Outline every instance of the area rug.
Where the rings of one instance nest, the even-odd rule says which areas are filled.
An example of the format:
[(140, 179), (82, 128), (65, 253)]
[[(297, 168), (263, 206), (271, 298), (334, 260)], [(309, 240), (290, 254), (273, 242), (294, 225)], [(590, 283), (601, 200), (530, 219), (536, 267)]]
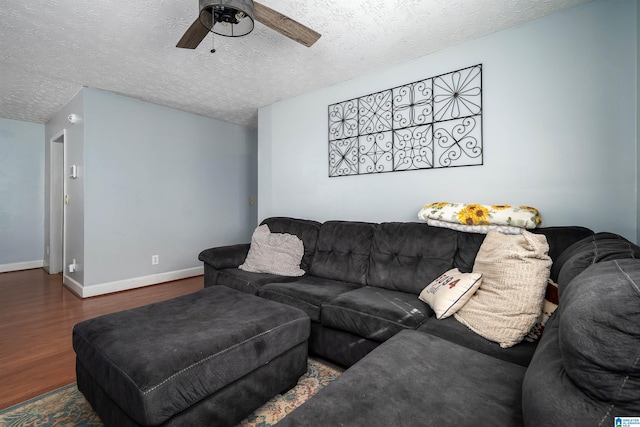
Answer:
[[(0, 411), (0, 427), (23, 427), (32, 426), (45, 427), (49, 426), (70, 427), (102, 427), (102, 423), (82, 394), (73, 383), (4, 410)], [(242, 427), (267, 427), (272, 426), (311, 397), (341, 374), (341, 370), (320, 360), (309, 358), (308, 372), (300, 379), (295, 387), (283, 395), (277, 396), (258, 409), (238, 425)]]

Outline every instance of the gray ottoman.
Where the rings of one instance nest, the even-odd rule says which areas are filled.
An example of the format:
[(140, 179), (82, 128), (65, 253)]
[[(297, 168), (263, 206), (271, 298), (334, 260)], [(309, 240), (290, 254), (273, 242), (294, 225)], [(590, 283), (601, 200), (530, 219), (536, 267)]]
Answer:
[(215, 286), (174, 299), (88, 320), (75, 325), (73, 332), (73, 346), (76, 353), (77, 386), (107, 426), (233, 425), (277, 394), (294, 386), (307, 369), (307, 342), (310, 331), (310, 319), (299, 309), (220, 286)]

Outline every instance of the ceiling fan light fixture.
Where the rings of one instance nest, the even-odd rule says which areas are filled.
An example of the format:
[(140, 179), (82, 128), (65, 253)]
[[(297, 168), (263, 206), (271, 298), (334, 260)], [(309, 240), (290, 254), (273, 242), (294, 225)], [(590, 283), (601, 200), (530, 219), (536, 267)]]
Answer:
[(254, 4), (252, 0), (200, 0), (200, 22), (208, 30), (216, 34), (228, 37), (240, 37), (248, 34), (254, 29)]

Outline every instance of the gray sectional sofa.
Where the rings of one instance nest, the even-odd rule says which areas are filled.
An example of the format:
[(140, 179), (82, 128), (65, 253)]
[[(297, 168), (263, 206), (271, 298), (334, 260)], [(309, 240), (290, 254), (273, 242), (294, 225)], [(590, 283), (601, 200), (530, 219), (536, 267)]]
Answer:
[(560, 302), (539, 343), (526, 341), (506, 349), (477, 335), (452, 317), (438, 321), (430, 307), (417, 298), (422, 288), (451, 267), (469, 273), (485, 236), (415, 223), (374, 223), (343, 221), (318, 222), (301, 219), (277, 217), (264, 220), (272, 232), (294, 234), (303, 241), (305, 253), (300, 267), (307, 272), (303, 277), (285, 277), (239, 270), (249, 250), (249, 243), (204, 250), (199, 256), (205, 267), (205, 287), (221, 285), (303, 309), (311, 319), (309, 352), (348, 367), (342, 376), (283, 420), (282, 425), (443, 425), (533, 425), (611, 425), (616, 416), (640, 416), (640, 255), (640, 248), (614, 233), (596, 233), (582, 227), (553, 227), (531, 230), (546, 236), (552, 261), (551, 278), (559, 284)]

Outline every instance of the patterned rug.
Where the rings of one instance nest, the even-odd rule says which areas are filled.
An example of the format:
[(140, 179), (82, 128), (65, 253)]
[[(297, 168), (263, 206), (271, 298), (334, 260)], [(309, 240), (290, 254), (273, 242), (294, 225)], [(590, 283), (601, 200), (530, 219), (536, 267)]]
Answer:
[[(54, 426), (65, 427), (103, 427), (102, 423), (74, 383), (0, 411), (0, 427)], [(340, 375), (342, 371), (338, 368), (318, 360), (310, 358), (308, 365), (308, 372), (298, 381), (298, 385), (283, 395), (278, 395), (258, 409), (238, 425), (242, 427), (267, 427), (272, 426)]]

